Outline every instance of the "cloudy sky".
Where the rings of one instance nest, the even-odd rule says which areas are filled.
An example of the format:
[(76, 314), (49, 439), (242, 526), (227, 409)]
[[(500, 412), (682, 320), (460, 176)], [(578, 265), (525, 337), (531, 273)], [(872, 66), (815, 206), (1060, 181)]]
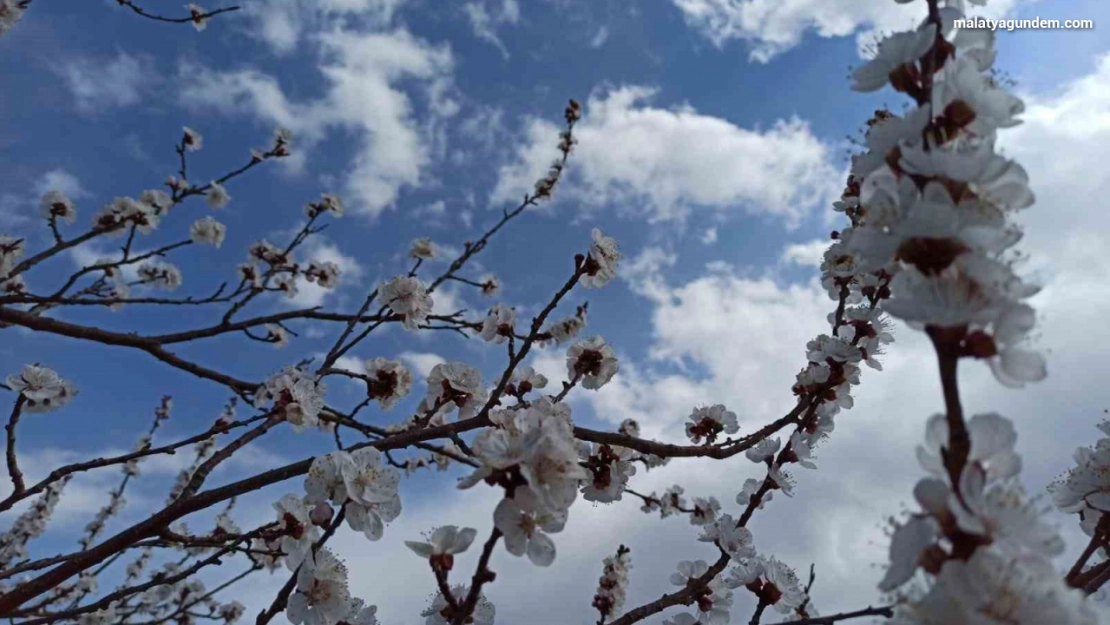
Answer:
[[(568, 96), (584, 103), (577, 150), (557, 200), (525, 215), (483, 252), (467, 276), (494, 271), (506, 282), (502, 297), (526, 319), (561, 285), (594, 226), (617, 238), (625, 255), (622, 278), (603, 291), (575, 292), (567, 305), (590, 301), (590, 329), (616, 345), (622, 370), (606, 389), (571, 394), (576, 421), (604, 429), (636, 417), (647, 436), (676, 441), (693, 406), (723, 403), (739, 416), (743, 435), (792, 408), (790, 385), (833, 305), (815, 281), (829, 230), (843, 226), (829, 206), (842, 186), (850, 143), (874, 109), (903, 105), (890, 91), (866, 96), (849, 92), (846, 76), (876, 35), (916, 23), (924, 4), (876, 0), (243, 0), (244, 10), (214, 19), (206, 31), (140, 20), (107, 0), (63, 4), (42, 1), (0, 43), (0, 232), (26, 237), (33, 252), (50, 242), (37, 216), (37, 197), (60, 188), (77, 201), (82, 222), (111, 199), (157, 186), (177, 167), (173, 146), (185, 124), (205, 134), (205, 145), (189, 166), (199, 182), (236, 168), (282, 124), (295, 132), (295, 157), (259, 168), (229, 186), (232, 203), (217, 216), (229, 230), (224, 247), (174, 258), (186, 274), (181, 293), (203, 296), (229, 278), (256, 239), (284, 240), (299, 223), (301, 205), (327, 191), (344, 197), (349, 214), (311, 242), (301, 257), (337, 261), (344, 274), (334, 293), (306, 287), (294, 302), (262, 301), (255, 313), (312, 305), (350, 312), (372, 286), (405, 270), (408, 241), (427, 235), (454, 252), (526, 192), (554, 156), (561, 113)], [(1027, 107), (1023, 126), (1001, 133), (1001, 148), (1026, 166), (1039, 201), (1023, 214), (1025, 270), (1046, 286), (1035, 300), (1051, 377), (1031, 389), (1005, 390), (974, 362), (960, 371), (968, 413), (997, 411), (1016, 421), (1027, 489), (1037, 493), (1069, 465), (1072, 449), (1093, 442), (1110, 396), (1103, 359), (1109, 341), (1110, 218), (1105, 211), (1110, 128), (1110, 5), (1092, 0), (991, 0), (985, 16), (1095, 19), (1096, 30), (1000, 32), (998, 66), (1014, 79)], [(921, 472), (912, 456), (927, 417), (943, 407), (931, 349), (920, 334), (899, 326), (882, 372), (866, 371), (854, 404), (819, 450), (817, 472), (799, 472), (796, 497), (774, 499), (751, 523), (757, 548), (804, 571), (816, 565), (815, 605), (827, 614), (874, 603), (886, 553), (886, 520), (903, 512)], [(218, 415), (227, 393), (140, 355), (9, 329), (0, 334), (0, 373), (36, 360), (56, 369), (82, 391), (73, 406), (20, 424), (25, 472), (39, 477), (61, 462), (131, 448), (163, 394), (174, 395), (177, 409), (158, 440), (200, 432)], [(715, 556), (685, 520), (645, 515), (628, 499), (608, 506), (575, 505), (552, 568), (538, 569), (499, 550), (491, 565), (500, 577), (488, 590), (501, 623), (588, 624), (602, 558), (624, 543), (632, 548), (631, 607), (664, 592), (676, 561)], [(343, 530), (333, 542), (350, 566), (354, 593), (377, 605), (385, 625), (415, 624), (435, 585), (427, 566), (400, 544), (446, 522), (489, 531), (495, 491), (454, 491), (454, 473), (413, 476), (401, 486), (405, 511), (377, 544)], [(181, 355), (252, 380), (329, 348), (336, 329), (293, 325), (300, 335), (283, 351), (236, 337), (181, 347)], [(403, 358), (422, 378), (437, 361), (464, 360), (492, 376), (503, 368), (504, 351), (456, 336), (423, 336), (388, 327), (361, 345), (354, 356)], [(680, 483), (690, 495), (715, 495), (736, 515), (735, 494), (760, 469), (741, 457), (725, 462), (679, 462), (633, 479), (643, 493)], [(118, 475), (112, 469), (74, 483), (38, 555), (67, 551)], [(212, 476), (216, 483), (330, 450), (326, 435), (277, 433)], [(170, 332), (210, 321), (202, 311), (61, 311), (56, 317), (123, 331)], [(188, 457), (150, 460), (115, 529), (160, 506), (173, 473)], [(111, 252), (112, 242), (78, 248), (27, 276), (31, 289), (50, 289), (78, 266)], [(299, 480), (246, 497), (234, 514), (242, 526), (270, 520), (269, 502), (302, 488)], [(212, 211), (196, 200), (181, 207), (143, 246), (180, 239), (192, 219)], [(256, 576), (234, 594), (254, 615), (286, 578)], [(436, 294), (438, 311), (481, 310), (490, 305), (472, 290), (449, 288)], [(555, 380), (566, 378), (561, 352), (540, 351), (532, 363)], [(328, 401), (347, 408), (358, 402), (357, 387), (335, 383)], [(397, 421), (416, 398), (387, 413), (364, 413), (375, 424)], [(1058, 517), (1073, 553), (1082, 540), (1073, 518)], [(747, 622), (752, 600), (738, 593), (732, 622)]]

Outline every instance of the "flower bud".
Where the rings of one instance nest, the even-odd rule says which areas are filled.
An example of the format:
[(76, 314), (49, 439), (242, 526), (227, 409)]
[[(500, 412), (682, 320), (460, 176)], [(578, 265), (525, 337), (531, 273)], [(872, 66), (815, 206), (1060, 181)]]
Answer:
[(322, 527), (326, 527), (330, 522), (333, 515), (333, 511), (330, 505), (326, 502), (320, 502), (310, 511), (309, 518), (313, 524)]

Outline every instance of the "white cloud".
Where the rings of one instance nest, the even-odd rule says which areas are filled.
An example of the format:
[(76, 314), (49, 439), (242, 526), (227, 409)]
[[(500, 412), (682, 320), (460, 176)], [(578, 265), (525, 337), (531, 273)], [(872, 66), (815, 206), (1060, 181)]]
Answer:
[(454, 287), (440, 287), (432, 294), (433, 302), (432, 314), (437, 315), (447, 315), (455, 313), (460, 310), (467, 309), (467, 305), (459, 291), (459, 289)]
[(601, 26), (595, 34), (590, 43), (590, 48), (599, 48), (607, 42), (610, 34), (608, 28), (605, 26)]
[(306, 31), (325, 30), (333, 23), (354, 20), (373, 26), (388, 25), (407, 0), (263, 0), (246, 5), (244, 13), (252, 20), (252, 27), (248, 32), (254, 37), (267, 43), (278, 55), (292, 52), (306, 35)]
[[(348, 355), (339, 356), (335, 361), (335, 367), (344, 370), (360, 374), (365, 374), (366, 370), (365, 363), (362, 359)], [(327, 355), (321, 352), (316, 354), (314, 357), (321, 360)], [(350, 378), (343, 378), (357, 384), (363, 384), (360, 382)]]
[(445, 359), (437, 354), (406, 351), (401, 353), (398, 357), (404, 362), (421, 378), (427, 378), (431, 371), (436, 365), (446, 363)]
[(783, 252), (781, 258), (782, 262), (795, 264), (804, 266), (819, 267), (823, 261), (824, 253), (830, 247), (830, 240), (816, 239), (805, 243), (789, 244)]
[(503, 25), (516, 25), (520, 19), (520, 9), (517, 0), (494, 0), (495, 8), (487, 8), (487, 0), (477, 0), (465, 3), (463, 8), (475, 36), (497, 47), (505, 59), (509, 58), (510, 54), (498, 35), (496, 30)]
[(51, 190), (60, 191), (72, 200), (78, 200), (91, 195), (82, 185), (77, 177), (63, 169), (59, 168), (45, 172), (34, 184), (34, 192), (36, 196), (41, 196)]
[(446, 203), (442, 200), (437, 200), (428, 204), (417, 207), (408, 212), (412, 218), (420, 220), (423, 224), (439, 227), (446, 225), (445, 218), (447, 214)]
[(622, 263), (620, 275), (629, 283), (633, 291), (654, 301), (666, 298), (667, 286), (662, 274), (663, 268), (672, 267), (677, 263), (677, 255), (666, 250), (661, 247), (651, 246), (645, 248), (636, 256)]
[(1104, 158), (1106, 141), (1110, 138), (1110, 53), (1096, 58), (1095, 71), (1064, 86), (1056, 96), (1044, 98), (1025, 95), (1027, 110), (1022, 116), (1024, 124), (1000, 134), (1000, 149), (1023, 164), (1028, 171), (1039, 203), (1017, 217), (1026, 228), (1025, 243), (1047, 247), (1045, 256), (1056, 268), (1087, 273), (1097, 268), (1099, 253), (1110, 240), (1110, 220), (1100, 200), (1110, 194), (1110, 178), (1101, 174), (1085, 174)]
[(485, 149), (493, 148), (499, 140), (503, 138), (507, 132), (503, 122), (504, 111), (501, 107), (483, 105), (472, 115), (462, 120), (459, 125), (459, 132), (469, 142)]
[[(876, 32), (889, 32), (911, 28), (924, 18), (923, 3), (901, 4), (886, 0), (876, 2), (856, 0), (670, 0), (680, 11), (688, 25), (697, 30), (719, 47), (736, 38), (750, 42), (750, 59), (765, 63), (775, 56), (798, 45), (806, 33), (812, 30), (822, 37), (841, 37), (858, 33), (861, 41), (874, 38)], [(974, 14), (995, 18), (1006, 15), (1018, 4), (1018, 0), (994, 0), (986, 8)]]
[(120, 108), (135, 105), (140, 101), (144, 89), (155, 81), (157, 74), (151, 61), (119, 51), (114, 59), (107, 60), (101, 59), (75, 58), (64, 62), (53, 69), (62, 77), (74, 98), (76, 107), (83, 114), (92, 115), (114, 108)]
[[(689, 106), (664, 109), (649, 105), (657, 90), (645, 87), (627, 86), (596, 94), (588, 100), (584, 117), (576, 132), (580, 142), (568, 168), (575, 180), (561, 191), (586, 207), (616, 204), (626, 213), (656, 221), (681, 220), (696, 208), (708, 209), (720, 213), (737, 210), (779, 217), (792, 227), (814, 207), (827, 204), (839, 191), (840, 171), (832, 164), (833, 150), (813, 134), (807, 123), (797, 118), (780, 120), (768, 129), (746, 129), (718, 117), (700, 114)], [(515, 161), (502, 167), (491, 201), (498, 203), (516, 200), (543, 175), (556, 153), (558, 127), (544, 120), (530, 119)]]
[(299, 102), (288, 99), (276, 77), (254, 70), (220, 72), (183, 63), (179, 71), (183, 102), (195, 108), (214, 108), (229, 113), (251, 114), (262, 121), (291, 128), (297, 137), (296, 149), (303, 155), (334, 129), (354, 131), (357, 145), (345, 175), (343, 197), (354, 210), (373, 217), (394, 205), (402, 188), (420, 185), (425, 168), (430, 164), (437, 131), (433, 120), (417, 120), (409, 94), (394, 86), (401, 81), (417, 83), (434, 116), (451, 116), (458, 108), (449, 97), (453, 59), (449, 47), (433, 45), (400, 28), (389, 32), (365, 33), (336, 29), (318, 35), (323, 61), (320, 70), (327, 80), (326, 92), (318, 99)]
[(701, 237), (702, 243), (706, 245), (710, 245), (714, 243), (718, 240), (718, 231), (716, 227), (710, 227), (704, 231)]

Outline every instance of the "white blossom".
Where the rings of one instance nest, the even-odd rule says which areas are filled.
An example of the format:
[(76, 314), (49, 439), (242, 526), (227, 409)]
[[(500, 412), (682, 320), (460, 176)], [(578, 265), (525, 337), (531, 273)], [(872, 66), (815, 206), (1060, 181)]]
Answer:
[(693, 507), (694, 511), (690, 514), (690, 523), (693, 525), (702, 526), (711, 524), (717, 521), (721, 508), (719, 501), (715, 497), (711, 496), (707, 498), (695, 497), (693, 500)]
[(295, 276), (291, 275), (281, 275), (274, 278), (273, 283), (273, 287), (287, 299), (294, 299), (297, 295), (299, 291)]
[(256, 408), (263, 408), (272, 404), (275, 410), (299, 432), (305, 428), (318, 425), (320, 412), (324, 406), (324, 396), (327, 390), (326, 384), (303, 370), (295, 367), (289, 367), (274, 375), (261, 387), (255, 393), (254, 404)]
[(237, 601), (232, 601), (228, 603), (222, 604), (217, 612), (220, 618), (224, 619), (225, 623), (235, 623), (242, 617), (247, 608), (241, 603)]
[(106, 607), (83, 614), (77, 620), (78, 625), (114, 625), (117, 621), (117, 617), (116, 610), (118, 602), (113, 602)]
[(999, 625), (1011, 623), (1030, 624), (1051, 623), (1055, 625), (1096, 625), (1099, 620), (1086, 604), (1080, 590), (1066, 587), (1059, 574), (1049, 561), (1034, 556), (1006, 557), (988, 547), (980, 547), (967, 561), (952, 559), (946, 561), (928, 592), (919, 600), (899, 605), (893, 620), (897, 625), (933, 625), (950, 624)]
[(522, 395), (526, 394), (531, 391), (546, 388), (549, 381), (543, 374), (538, 373), (530, 366), (520, 366), (513, 371), (510, 379), (510, 383), (515, 391), (514, 393), (510, 391), (510, 394), (518, 393)]
[(2, 36), (19, 22), (23, 15), (25, 5), (21, 4), (20, 0), (0, 0), (0, 36)]
[(669, 488), (661, 495), (657, 495), (653, 492), (649, 501), (644, 503), (640, 510), (646, 512), (659, 511), (662, 519), (680, 512), (686, 505), (686, 501), (684, 495), (684, 490), (681, 486), (676, 484)]
[(965, 56), (946, 64), (937, 80), (937, 86), (933, 91), (933, 110), (941, 112), (957, 107), (965, 107), (974, 118), (963, 129), (977, 136), (988, 136), (997, 129), (1015, 126), (1021, 122), (1014, 117), (1024, 111), (1024, 105), (1020, 99), (995, 86), (982, 69), (977, 58)]
[(291, 253), (287, 253), (265, 239), (263, 239), (251, 245), (248, 249), (249, 256), (253, 258), (261, 261), (273, 267), (281, 267), (290, 266), (294, 263)]
[(369, 381), (367, 385), (368, 397), (373, 400), (378, 400), (383, 410), (389, 410), (401, 399), (408, 395), (413, 381), (412, 375), (406, 367), (399, 361), (379, 357), (365, 362), (366, 377)]
[(592, 232), (592, 240), (588, 257), (585, 262), (585, 272), (580, 281), (585, 288), (599, 288), (605, 285), (616, 276), (616, 266), (621, 257), (617, 242), (613, 239), (603, 235), (599, 229), (595, 228)]
[(580, 308), (578, 314), (561, 320), (552, 324), (547, 330), (547, 332), (557, 344), (562, 344), (575, 339), (586, 326), (587, 322), (585, 308)]
[(344, 205), (338, 196), (331, 194), (324, 193), (319, 202), (310, 202), (304, 206), (304, 213), (306, 217), (312, 219), (323, 213), (330, 213), (337, 218), (341, 217), (344, 213)]
[(196, 31), (201, 32), (207, 27), (207, 23), (210, 18), (206, 16), (207, 12), (201, 7), (193, 3), (186, 5), (186, 7), (190, 13), (192, 23)]
[(309, 511), (302, 499), (292, 494), (287, 494), (273, 505), (277, 513), (277, 520), (282, 533), (279, 544), (280, 549), (283, 554), (286, 565), (291, 571), (296, 569), (310, 552), (312, 544), (320, 537), (317, 528), (313, 526), (309, 517)]
[(430, 259), (436, 257), (438, 251), (436, 246), (430, 238), (418, 238), (412, 242), (409, 254), (411, 257), (419, 259)]
[(700, 443), (702, 438), (706, 438), (706, 443), (714, 443), (719, 433), (733, 434), (739, 431), (739, 427), (735, 413), (729, 411), (721, 404), (708, 407), (695, 408), (686, 424), (686, 434), (694, 444)]
[(590, 445), (583, 443), (580, 447), (579, 454), (593, 475), (591, 480), (585, 482), (582, 492), (585, 500), (607, 503), (621, 500), (626, 485), (630, 477), (636, 473), (636, 467), (631, 461), (633, 451), (623, 447), (598, 444)]
[(494, 524), (504, 535), (506, 550), (516, 556), (526, 555), (533, 564), (543, 567), (550, 566), (555, 559), (556, 551), (554, 543), (547, 533), (556, 533), (562, 531), (566, 522), (566, 511), (546, 511), (536, 505), (535, 497), (529, 489), (519, 489), (513, 498), (503, 498), (494, 511)]
[(580, 341), (571, 346), (567, 352), (567, 360), (568, 376), (572, 379), (580, 379), (583, 387), (587, 389), (597, 390), (609, 382), (619, 369), (619, 363), (612, 348), (599, 336), (594, 336)]
[(703, 526), (699, 541), (716, 543), (733, 558), (738, 560), (756, 556), (751, 531), (744, 527), (738, 527), (737, 520), (728, 514), (724, 514), (713, 523)]
[(160, 210), (154, 205), (127, 197), (117, 197), (112, 202), (101, 209), (94, 217), (94, 226), (105, 231), (111, 231), (118, 236), (125, 225), (130, 224), (139, 232), (143, 234), (148, 234), (158, 227), (160, 220)]
[(754, 463), (763, 463), (771, 460), (781, 447), (781, 440), (777, 438), (764, 438), (746, 451), (745, 456)]
[(382, 464), (382, 454), (375, 448), (367, 447), (339, 457), (339, 469), (349, 501), (346, 507), (348, 524), (356, 531), (362, 532), (369, 540), (379, 540), (384, 533), (384, 525), (396, 519), (400, 514), (402, 506), (398, 491), (400, 476), (395, 470)]
[(49, 190), (42, 198), (40, 204), (40, 209), (42, 216), (49, 220), (62, 220), (69, 224), (73, 224), (76, 220), (77, 215), (74, 203), (63, 192), (56, 190)]
[[(686, 624), (703, 623), (707, 625), (726, 625), (730, 619), (729, 611), (733, 599), (731, 591), (720, 578), (715, 578), (708, 583), (708, 594), (701, 595), (695, 605), (698, 613), (696, 617), (689, 614), (676, 615), (672, 622), (681, 625)], [(685, 586), (692, 580), (698, 579), (706, 575), (709, 570), (709, 564), (703, 560), (683, 561), (678, 564), (678, 572), (672, 574), (670, 580), (674, 585)]]
[(892, 534), (889, 553), (890, 563), (883, 578), (877, 587), (884, 592), (889, 592), (908, 581), (919, 567), (924, 551), (937, 541), (939, 530), (934, 519), (923, 515), (913, 517), (903, 524), (897, 526)]
[(337, 286), (341, 271), (339, 265), (330, 261), (321, 262), (313, 260), (310, 264), (304, 275), (308, 281), (317, 283), (324, 288), (331, 289)]
[(879, 42), (875, 56), (852, 74), (854, 90), (868, 92), (878, 90), (892, 80), (892, 75), (909, 65), (913, 65), (933, 46), (936, 35), (936, 25), (931, 23), (924, 27), (913, 31), (897, 32)]
[(502, 344), (514, 334), (515, 318), (515, 309), (499, 303), (492, 308), (483, 321), (480, 336), (483, 340)]
[(342, 504), (348, 500), (346, 486), (341, 473), (342, 458), (349, 453), (341, 450), (314, 458), (305, 480), (305, 503), (310, 504), (325, 502), (329, 500), (338, 504)]
[(283, 348), (289, 343), (289, 332), (282, 326), (278, 324), (266, 324), (262, 327), (266, 331), (265, 340), (273, 344), (277, 348)]
[(793, 496), (794, 479), (789, 474), (784, 471), (782, 465), (774, 461), (769, 468), (768, 476), (772, 486), (781, 490), (786, 496), (791, 497)]
[(0, 234), (0, 276), (6, 276), (11, 270), (19, 258), (23, 256), (26, 248), (24, 239)]
[(405, 541), (406, 545), (420, 557), (433, 560), (443, 556), (453, 556), (466, 551), (473, 542), (478, 531), (473, 528), (460, 528), (454, 525), (445, 525), (435, 529), (427, 542), (413, 541)]
[(437, 363), (429, 374), (426, 401), (428, 406), (453, 406), (458, 409), (460, 419), (470, 418), (477, 408), (486, 402), (487, 394), (479, 371), (463, 363)]
[(226, 235), (226, 226), (210, 216), (206, 216), (195, 221), (190, 228), (190, 238), (194, 243), (199, 244), (211, 245), (217, 248), (221, 247)]
[(375, 605), (366, 606), (361, 599), (353, 599), (349, 604), (348, 612), (340, 621), (352, 625), (381, 625), (376, 616), (377, 606)]
[[(1049, 489), (1055, 504), (1064, 512), (1078, 512), (1089, 506), (1099, 510), (1110, 510), (1110, 438), (1100, 438), (1093, 448), (1082, 447), (1077, 449), (1073, 456), (1075, 464), (1061, 479), (1051, 485)], [(1105, 434), (1110, 434), (1110, 422), (1103, 422), (1099, 427)]]
[(199, 151), (203, 146), (203, 136), (195, 130), (189, 127), (183, 127), (183, 138), (182, 142), (184, 147), (187, 151)]
[(253, 288), (261, 288), (263, 281), (263, 274), (256, 265), (249, 263), (242, 263), (237, 266), (237, 272), (241, 280)]
[(1019, 485), (1006, 482), (988, 485), (985, 472), (977, 465), (970, 464), (964, 468), (960, 482), (960, 495), (950, 494), (948, 508), (954, 515), (958, 526), (963, 531), (990, 539), (999, 550), (1020, 552), (1028, 550), (1047, 557), (1053, 557), (1061, 554), (1065, 546), (1063, 540), (1055, 529), (1046, 523), (1038, 507), (1025, 496)]
[(330, 549), (322, 548), (306, 557), (297, 573), (297, 590), (288, 600), (287, 616), (295, 625), (334, 625), (348, 613), (351, 599), (348, 584), (346, 567)]
[(468, 488), (493, 472), (517, 467), (534, 495), (537, 506), (547, 511), (567, 510), (577, 496), (580, 482), (591, 477), (590, 472), (579, 464), (579, 455), (573, 434), (569, 407), (562, 404), (555, 404), (543, 397), (524, 410), (504, 411), (495, 418), (500, 427), (484, 430), (476, 437), (472, 448), (484, 465), (459, 483), (460, 488)]
[(61, 378), (54, 370), (35, 364), (24, 365), (20, 373), (9, 375), (6, 380), (7, 385), (14, 391), (20, 394), (24, 400), (23, 411), (29, 413), (45, 412), (59, 408), (70, 402), (77, 394), (76, 388), (68, 381)]
[(170, 263), (162, 262), (151, 262), (147, 261), (139, 265), (137, 272), (142, 283), (157, 288), (165, 290), (173, 290), (180, 286), (183, 278), (180, 269)]
[(206, 201), (209, 207), (216, 209), (223, 209), (229, 202), (231, 197), (224, 187), (213, 180), (206, 192)]
[(380, 294), (382, 299), (393, 311), (403, 317), (402, 323), (406, 329), (415, 330), (423, 323), (431, 312), (433, 304), (433, 298), (427, 292), (423, 284), (416, 278), (404, 276), (398, 276), (387, 283), (380, 288)]
[[(967, 422), (967, 428), (971, 442), (971, 449), (967, 462), (976, 464), (986, 471), (987, 480), (1007, 478), (1017, 474), (1022, 466), (1020, 456), (1013, 451), (1016, 440), (1016, 433), (1011, 422), (996, 413), (986, 413), (972, 416)], [(942, 447), (948, 446), (949, 432), (946, 416), (937, 413), (928, 420), (926, 428), (926, 445), (917, 447), (917, 457), (922, 467), (931, 474), (941, 477), (948, 476), (940, 455)]]
[(501, 281), (495, 276), (491, 274), (488, 274), (479, 279), (479, 282), (482, 294), (487, 297), (492, 297), (498, 294), (502, 287)]
[[(450, 607), (446, 599), (440, 592), (433, 599), (430, 606), (420, 614), (425, 618), (425, 625), (450, 625)], [(493, 625), (496, 611), (494, 605), (480, 593), (473, 612), (467, 620), (468, 625)], [(469, 587), (465, 585), (457, 585), (449, 589), (452, 595), (460, 605), (469, 594)]]
[(817, 440), (799, 430), (791, 435), (790, 442), (790, 450), (793, 455), (793, 461), (808, 469), (816, 469), (816, 465), (813, 461), (812, 448)]

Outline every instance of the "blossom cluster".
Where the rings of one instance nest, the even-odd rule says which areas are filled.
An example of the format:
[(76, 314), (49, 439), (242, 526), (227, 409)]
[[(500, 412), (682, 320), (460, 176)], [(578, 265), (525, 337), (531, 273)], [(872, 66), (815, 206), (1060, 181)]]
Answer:
[(482, 431), (471, 446), (482, 465), (459, 484), (460, 488), (468, 488), (483, 480), (506, 487), (506, 497), (494, 513), (494, 523), (505, 534), (507, 548), (515, 555), (527, 554), (534, 564), (545, 566), (551, 564), (555, 556), (555, 545), (546, 534), (562, 531), (569, 509), (577, 497), (580, 485), (591, 476), (590, 472), (579, 464), (578, 448), (573, 434), (569, 406), (551, 401), (545, 397), (531, 403), (527, 408), (494, 411), (490, 417), (496, 427)]
[(95, 214), (93, 225), (97, 229), (120, 234), (125, 227), (131, 227), (141, 234), (149, 234), (158, 228), (163, 217), (167, 215), (174, 202), (170, 195), (163, 190), (144, 190), (138, 199), (127, 197), (118, 197)]
[(876, 56), (854, 72), (855, 89), (872, 92), (887, 85), (914, 98), (916, 106), (901, 116), (883, 110), (877, 113), (866, 133), (867, 152), (853, 159), (849, 188), (839, 208), (853, 217), (853, 226), (838, 233), (838, 241), (825, 256), (833, 276), (863, 271), (890, 277), (891, 299), (885, 310), (916, 327), (948, 330), (963, 355), (986, 360), (1001, 383), (1014, 386), (1045, 377), (1044, 358), (1024, 345), (1035, 320), (1033, 310), (1021, 301), (1039, 290), (1019, 277), (1007, 252), (1023, 235), (1010, 216), (1035, 202), (1022, 165), (995, 152), (996, 131), (1018, 124), (1024, 105), (989, 74), (996, 55), (993, 31), (955, 28), (955, 20), (963, 17), (959, 2), (951, 4), (913, 30), (894, 34), (879, 43)]
[(629, 572), (631, 568), (630, 550), (622, 544), (614, 555), (606, 557), (603, 562), (603, 570), (592, 605), (598, 610), (602, 621), (606, 620), (609, 616), (620, 613), (626, 600), (629, 580)]
[[(1108, 436), (1099, 439), (1093, 447), (1078, 448), (1073, 457), (1075, 464), (1058, 480), (1049, 486), (1049, 491), (1056, 506), (1063, 512), (1074, 513), (1080, 517), (1082, 530), (1093, 538), (1105, 535), (1108, 529), (1106, 525), (1110, 520), (1106, 513), (1110, 511), (1110, 422), (1104, 421), (1098, 425), (1099, 430)], [(1108, 558), (1106, 548), (1102, 546), (1097, 554), (1103, 564)], [(1088, 571), (1080, 571), (1080, 574), (1099, 571), (1093, 564)]]
[(56, 506), (70, 478), (68, 476), (48, 486), (40, 496), (19, 516), (15, 520), (10, 528), (0, 536), (0, 568), (6, 568), (16, 562), (27, 558), (27, 543), (44, 532)]
[(934, 415), (927, 425), (926, 444), (917, 451), (923, 468), (932, 475), (916, 485), (913, 495), (922, 509), (894, 530), (890, 550), (890, 564), (879, 589), (898, 592), (904, 599), (894, 619), (898, 624), (981, 622), (968, 620), (975, 615), (989, 614), (989, 623), (1028, 623), (1091, 624), (1099, 622), (1079, 590), (1068, 587), (1052, 565), (1052, 558), (1063, 552), (1064, 544), (1056, 529), (1043, 518), (1043, 511), (1025, 495), (1016, 479), (1022, 463), (1014, 450), (1016, 434), (1010, 421), (992, 412), (973, 416), (968, 422), (972, 449), (958, 482), (954, 484), (940, 457), (949, 435), (944, 415)]
[(352, 597), (348, 584), (348, 571), (342, 561), (328, 548), (320, 548), (303, 560), (296, 572), (296, 591), (290, 596), (286, 613), (290, 621), (296, 625), (379, 625), (376, 616), (377, 606), (368, 606), (360, 599)]
[[(995, 58), (993, 31), (956, 28), (964, 4), (952, 2), (929, 15), (916, 29), (892, 34), (879, 43), (874, 58), (853, 73), (855, 89), (871, 92), (889, 86), (916, 102), (903, 116), (880, 110), (870, 122), (866, 135), (867, 152), (854, 158), (848, 189), (838, 208), (852, 218), (852, 226), (841, 231), (826, 256), (830, 291), (842, 287), (844, 277), (864, 271), (876, 277), (860, 284), (873, 289), (890, 289), (886, 312), (926, 331), (943, 363), (967, 357), (986, 360), (998, 381), (1013, 387), (1045, 377), (1044, 358), (1024, 345), (1034, 325), (1034, 310), (1022, 301), (1038, 290), (1016, 274), (1010, 250), (1022, 236), (1010, 215), (1034, 203), (1024, 168), (994, 151), (997, 131), (1017, 124), (1024, 105), (989, 74)], [(927, 423), (925, 445), (918, 448), (918, 460), (930, 476), (918, 482), (913, 494), (921, 509), (893, 530), (889, 566), (879, 588), (899, 596), (893, 620), (900, 625), (936, 623), (1097, 623), (1079, 591), (1069, 588), (1053, 568), (1051, 558), (1063, 552), (1063, 541), (1016, 482), (1021, 463), (1014, 451), (1016, 434), (1010, 421), (995, 413), (978, 414), (965, 421), (959, 408), (955, 376), (942, 374), (948, 413), (935, 415)], [(1065, 486), (1058, 490), (1062, 503), (1078, 503)]]
[(370, 540), (379, 540), (384, 532), (384, 525), (397, 518), (402, 510), (398, 489), (400, 474), (392, 468), (383, 465), (382, 453), (374, 448), (368, 447), (349, 452), (339, 451), (315, 458), (305, 482), (306, 495), (301, 503), (294, 503), (295, 497), (286, 495), (286, 514), (295, 509), (294, 515), (307, 530), (297, 538), (298, 544), (293, 559), (289, 559), (290, 550), (284, 549), (287, 564), (295, 563), (298, 558), (295, 554), (301, 553), (312, 543), (314, 531), (306, 528), (311, 524), (326, 525), (331, 519), (333, 513), (328, 501), (344, 509), (346, 521), (350, 528), (365, 535)]
[(320, 421), (319, 415), (324, 406), (324, 398), (327, 388), (326, 384), (300, 367), (288, 367), (272, 377), (256, 391), (253, 405), (257, 408), (271, 407), (299, 431), (307, 427), (326, 427), (326, 423)]

